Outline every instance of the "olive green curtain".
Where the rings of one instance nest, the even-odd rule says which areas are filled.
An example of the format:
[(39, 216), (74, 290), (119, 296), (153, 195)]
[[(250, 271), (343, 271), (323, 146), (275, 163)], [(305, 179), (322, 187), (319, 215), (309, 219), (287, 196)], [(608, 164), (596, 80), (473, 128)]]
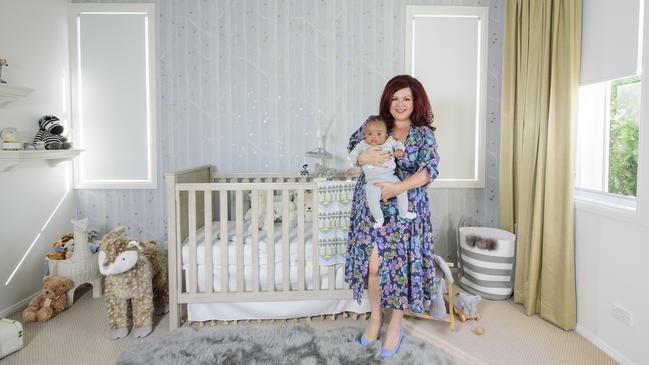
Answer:
[(574, 329), (576, 325), (576, 307), (573, 220), (573, 172), (574, 138), (580, 65), (581, 25), (581, 0), (506, 0), (506, 10), (503, 67), (500, 173), (500, 227), (510, 231), (517, 227), (517, 245), (514, 296), (515, 302), (523, 304), (528, 315), (537, 314), (564, 329)]

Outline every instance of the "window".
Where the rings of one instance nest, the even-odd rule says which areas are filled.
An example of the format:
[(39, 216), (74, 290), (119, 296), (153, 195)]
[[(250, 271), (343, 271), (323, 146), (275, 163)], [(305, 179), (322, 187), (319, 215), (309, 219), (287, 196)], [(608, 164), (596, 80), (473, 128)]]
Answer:
[(576, 187), (587, 191), (613, 194), (628, 200), (634, 200), (637, 192), (638, 160), (639, 130), (641, 94), (641, 77), (636, 75), (631, 77), (581, 86), (579, 92), (579, 103), (577, 133), (576, 176), (575, 183)]
[(487, 64), (489, 7), (449, 6), (406, 6), (406, 51), (405, 58), (406, 72), (421, 81), (431, 101), (436, 123), (439, 128), (436, 134), (440, 142), (439, 149), (442, 159), (440, 163), (440, 176), (430, 185), (435, 188), (484, 188), (485, 182), (487, 79)]
[(73, 134), (75, 145), (84, 151), (75, 161), (75, 187), (92, 189), (155, 188), (157, 183), (156, 168), (155, 127), (156, 123), (155, 54), (155, 9), (153, 4), (76, 4), (70, 4), (70, 31), (72, 110)]
[(609, 212), (619, 217), (618, 213), (641, 221), (649, 212), (649, 199), (645, 193), (649, 185), (647, 178), (647, 160), (641, 157), (646, 156), (649, 137), (646, 112), (641, 115), (641, 109), (647, 109), (648, 85), (643, 85), (643, 71), (646, 67), (647, 51), (646, 47), (648, 34), (645, 20), (649, 11), (642, 0), (632, 0), (614, 3), (606, 0), (590, 0), (583, 3), (581, 66), (578, 115), (576, 135), (575, 196), (580, 206)]

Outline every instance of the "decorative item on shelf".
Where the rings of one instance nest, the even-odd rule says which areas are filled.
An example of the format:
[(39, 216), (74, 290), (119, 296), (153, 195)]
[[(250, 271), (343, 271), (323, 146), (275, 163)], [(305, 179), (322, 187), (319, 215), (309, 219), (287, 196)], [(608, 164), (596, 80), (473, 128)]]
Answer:
[(306, 158), (307, 157), (316, 159), (316, 162), (313, 174), (316, 181), (328, 180), (332, 176), (335, 174), (335, 170), (327, 167), (326, 161), (333, 158), (333, 155), (325, 150), (327, 136), (334, 120), (333, 115), (330, 119), (329, 123), (322, 133), (323, 116), (319, 111), (317, 115), (318, 119), (318, 128), (315, 136), (319, 139), (319, 146), (305, 153)]
[(2, 67), (4, 66), (8, 66), (7, 60), (5, 59), (0, 59), (0, 83), (2, 83), (6, 84), (7, 82), (2, 79)]
[(59, 122), (59, 118), (53, 115), (45, 115), (39, 119), (38, 123), (39, 125), (39, 130), (34, 139), (34, 143), (40, 142), (44, 142), (45, 149), (50, 150), (69, 149), (73, 146), (68, 142), (67, 138), (62, 135), (64, 131), (64, 127), (57, 122)]
[(21, 140), (22, 139), (20, 130), (14, 127), (9, 127), (0, 131), (0, 138), (2, 141), (2, 150), (21, 150), (23, 146)]

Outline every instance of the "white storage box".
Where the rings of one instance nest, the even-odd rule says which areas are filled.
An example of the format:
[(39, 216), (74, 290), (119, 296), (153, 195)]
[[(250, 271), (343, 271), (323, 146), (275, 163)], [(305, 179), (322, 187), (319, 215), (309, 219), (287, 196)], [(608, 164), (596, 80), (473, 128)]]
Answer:
[[(459, 227), (459, 244), (460, 286), (469, 293), (476, 294), (488, 299), (496, 300), (509, 298), (513, 291), (513, 277), (515, 245), (515, 235), (509, 232), (495, 228), (483, 227)], [(472, 246), (467, 243), (467, 237), (476, 236), (483, 240), (491, 239), (491, 243), (495, 243), (495, 249), (480, 248), (476, 245)]]
[(17, 321), (2, 318), (0, 321), (0, 358), (3, 358), (12, 353), (22, 348), (23, 346), (23, 329), (21, 323)]

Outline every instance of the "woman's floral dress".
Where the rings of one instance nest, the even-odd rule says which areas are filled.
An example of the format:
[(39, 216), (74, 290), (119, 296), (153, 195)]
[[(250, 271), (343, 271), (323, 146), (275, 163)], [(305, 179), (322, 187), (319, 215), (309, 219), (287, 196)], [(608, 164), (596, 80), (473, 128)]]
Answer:
[[(426, 186), (408, 190), (409, 211), (414, 211), (418, 216), (413, 220), (409, 221), (399, 217), (396, 197), (381, 205), (385, 218), (385, 224), (379, 229), (374, 230), (365, 195), (365, 178), (362, 173), (356, 186), (352, 205), (350, 230), (348, 240), (345, 273), (345, 280), (352, 286), (354, 299), (360, 302), (364, 289), (367, 285), (368, 267), (373, 245), (377, 245), (379, 257), (379, 286), (382, 307), (404, 310), (408, 308), (414, 312), (419, 313), (425, 310), (425, 301), (434, 299), (435, 292), (434, 243), (435, 238), (431, 218)], [(427, 171), (432, 181), (438, 174), (437, 168), (439, 159), (435, 136), (430, 128), (411, 125), (405, 144), (405, 157), (396, 157), (396, 174), (402, 180), (420, 171)], [(363, 126), (350, 137), (348, 148), (350, 151), (363, 137)]]

